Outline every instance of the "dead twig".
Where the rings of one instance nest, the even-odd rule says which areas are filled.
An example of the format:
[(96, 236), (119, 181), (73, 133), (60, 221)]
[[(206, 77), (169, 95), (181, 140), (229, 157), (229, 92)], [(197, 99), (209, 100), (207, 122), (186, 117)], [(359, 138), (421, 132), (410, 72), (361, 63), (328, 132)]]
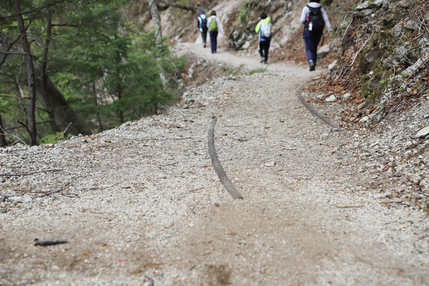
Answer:
[(190, 207), (187, 203), (187, 205), (193, 214), (196, 214), (195, 209), (195, 207), (191, 208), (191, 205)]
[(342, 40), (343, 41), (347, 33), (350, 26), (353, 22), (354, 18), (352, 18), (347, 27), (343, 35)]
[(263, 213), (264, 213), (264, 208), (262, 208), (249, 202), (247, 203), (254, 207), (258, 209)]
[(360, 208), (363, 206), (342, 206), (334, 205), (338, 208), (343, 208), (347, 209), (352, 208)]
[(169, 166), (175, 165), (179, 163), (178, 162), (174, 162), (174, 163), (167, 164), (162, 166), (159, 166), (159, 168), (163, 168)]
[(63, 132), (63, 136), (64, 136), (69, 128), (72, 124), (72, 122), (69, 123), (69, 124)]
[(44, 194), (40, 196), (38, 196), (39, 198), (42, 197), (48, 196), (53, 194), (58, 193), (62, 191), (63, 191), (63, 189), (59, 189), (61, 190), (53, 191), (49, 192)]
[(145, 277), (150, 281), (150, 282), (149, 286), (154, 286), (154, 282), (153, 278), (150, 277), (146, 275)]
[(3, 133), (0, 134), (3, 135), (10, 136), (16, 138), (24, 144), (27, 145), (27, 143), (18, 137), (12, 134), (5, 133), (7, 132), (0, 126), (0, 128)]
[(353, 66), (354, 62), (356, 61), (357, 57), (359, 54), (364, 48), (368, 42), (372, 39), (372, 34), (366, 41), (360, 49), (356, 54), (354, 58), (352, 63), (349, 65), (348, 65), (349, 67)]

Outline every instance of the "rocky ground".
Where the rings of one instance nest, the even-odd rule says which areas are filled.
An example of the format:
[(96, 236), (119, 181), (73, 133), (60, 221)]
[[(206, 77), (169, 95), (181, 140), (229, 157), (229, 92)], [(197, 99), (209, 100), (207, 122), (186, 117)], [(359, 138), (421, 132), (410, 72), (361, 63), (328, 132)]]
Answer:
[[(1, 149), (0, 285), (386, 285), (429, 285), (429, 218), (423, 209), (407, 207), (399, 203), (400, 198), (387, 196), (390, 190), (401, 188), (401, 179), (395, 180), (393, 167), (383, 151), (393, 143), (360, 129), (337, 132), (306, 111), (297, 97), (300, 86), (322, 73), (311, 74), (298, 66), (276, 63), (265, 72), (248, 75), (222, 77), (187, 91), (182, 100), (162, 115), (148, 117), (93, 136), (77, 137), (52, 145), (30, 147), (22, 145)], [(234, 201), (220, 182), (212, 166), (207, 147), (208, 129), (214, 117), (218, 118), (215, 133), (215, 144), (219, 159), (226, 172), (244, 199)], [(205, 60), (217, 61), (221, 66), (226, 59), (232, 65), (244, 64), (249, 71), (265, 66), (258, 64), (257, 59), (231, 58), (221, 51), (216, 55), (206, 54)], [(69, 243), (50, 246), (34, 246), (34, 239), (65, 238)], [(335, 104), (314, 104), (321, 112), (335, 121)], [(201, 48), (190, 45), (185, 48), (201, 54)]]
[(371, 182), (371, 188), (379, 191), (379, 196), (387, 201), (394, 202), (429, 214), (429, 173), (427, 167), (429, 163), (429, 127), (429, 117), (427, 111), (429, 107), (429, 99), (425, 97), (407, 113), (393, 113), (379, 124), (375, 129), (363, 123), (350, 124), (350, 118), (346, 117), (347, 123), (342, 115), (352, 108), (356, 109), (356, 104), (347, 102), (348, 93), (328, 95), (320, 92), (304, 92), (306, 99), (318, 109), (323, 111), (327, 116), (335, 120), (347, 130), (354, 130), (359, 140), (351, 140), (335, 152), (341, 154), (346, 152), (352, 154), (365, 165), (360, 171), (372, 173), (372, 178), (379, 179), (380, 172), (387, 175), (387, 179), (383, 179), (379, 182)]

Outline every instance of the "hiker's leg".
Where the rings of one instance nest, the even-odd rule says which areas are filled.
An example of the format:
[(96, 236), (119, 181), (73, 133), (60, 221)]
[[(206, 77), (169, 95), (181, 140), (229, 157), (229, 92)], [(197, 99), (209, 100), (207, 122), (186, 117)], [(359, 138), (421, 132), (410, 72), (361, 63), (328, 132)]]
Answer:
[(218, 32), (217, 31), (212, 33), (214, 33), (214, 52), (218, 51), (217, 50), (217, 40)]
[(202, 33), (201, 31), (202, 41), (205, 45), (206, 43), (207, 35), (207, 31), (203, 31)]
[(263, 49), (263, 41), (259, 41), (259, 50), (258, 50), (260, 54), (261, 58), (264, 58)]
[(321, 33), (319, 34), (312, 35), (314, 47), (313, 45), (313, 49), (314, 48), (313, 52), (314, 56), (313, 55), (313, 60), (316, 65), (317, 61), (317, 48), (320, 42), (322, 34)]
[(216, 32), (209, 32), (210, 37), (211, 51), (213, 54), (216, 48), (216, 40), (215, 35), (214, 33)]
[(269, 39), (265, 41), (264, 50), (265, 58), (265, 62), (267, 62), (269, 53), (270, 43), (270, 39)]
[[(304, 36), (305, 46), (307, 58), (309, 62), (315, 61), (317, 56), (317, 46), (314, 45), (313, 38), (310, 31), (304, 30)], [(315, 56), (314, 51), (316, 48), (316, 54)]]

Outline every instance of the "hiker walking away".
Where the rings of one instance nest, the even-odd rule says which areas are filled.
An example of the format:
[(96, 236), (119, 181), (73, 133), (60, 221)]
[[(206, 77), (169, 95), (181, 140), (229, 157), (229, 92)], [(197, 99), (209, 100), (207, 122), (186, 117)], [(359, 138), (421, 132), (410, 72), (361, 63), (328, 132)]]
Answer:
[(200, 15), (197, 20), (197, 26), (199, 29), (201, 34), (203, 45), (204, 43), (204, 48), (206, 48), (207, 30), (208, 31), (207, 25), (208, 17), (205, 15), (203, 10), (201, 10), (200, 13)]
[(224, 34), (224, 32), (221, 21), (217, 18), (216, 13), (217, 12), (213, 10), (212, 12), (211, 10), (211, 15), (208, 19), (207, 23), (207, 27), (209, 32), (210, 37), (211, 49), (212, 54), (216, 53), (217, 51), (217, 40), (218, 32)]
[(309, 4), (303, 8), (301, 16), (301, 23), (304, 24), (304, 37), (306, 53), (308, 59), (310, 71), (315, 71), (316, 66), (317, 62), (317, 48), (323, 34), (323, 30), (325, 26), (330, 33), (332, 32), (331, 26), (326, 12), (324, 8), (320, 5), (320, 0), (310, 0)]
[(268, 57), (271, 39), (272, 30), (272, 26), (270, 18), (264, 13), (260, 14), (261, 21), (256, 25), (255, 32), (259, 34), (259, 52), (261, 56), (261, 64), (263, 61), (266, 65), (267, 63)]

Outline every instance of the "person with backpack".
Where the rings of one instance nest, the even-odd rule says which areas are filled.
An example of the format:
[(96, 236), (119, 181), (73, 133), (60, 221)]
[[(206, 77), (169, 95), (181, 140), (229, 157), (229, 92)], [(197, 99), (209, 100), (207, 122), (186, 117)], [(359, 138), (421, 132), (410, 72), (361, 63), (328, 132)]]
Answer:
[(272, 26), (270, 18), (264, 13), (263, 12), (260, 16), (260, 22), (256, 25), (255, 32), (259, 34), (259, 52), (261, 56), (261, 64), (263, 61), (266, 65), (267, 64), (270, 45), (272, 32)]
[(220, 32), (224, 35), (224, 32), (221, 21), (217, 18), (216, 13), (216, 11), (212, 10), (211, 15), (208, 19), (207, 23), (207, 27), (209, 32), (210, 37), (211, 49), (212, 54), (216, 53), (217, 51), (217, 40), (218, 32)]
[(197, 20), (197, 27), (198, 27), (201, 34), (203, 45), (204, 43), (204, 48), (206, 48), (207, 30), (208, 31), (207, 25), (208, 17), (205, 15), (203, 10), (201, 10), (200, 13), (200, 15)]
[(317, 62), (317, 48), (320, 41), (322, 37), (325, 25), (329, 32), (332, 32), (331, 26), (326, 12), (324, 8), (320, 5), (320, 0), (310, 0), (309, 4), (303, 8), (301, 16), (301, 23), (304, 24), (304, 37), (306, 53), (308, 59), (310, 71), (315, 71), (316, 66)]

